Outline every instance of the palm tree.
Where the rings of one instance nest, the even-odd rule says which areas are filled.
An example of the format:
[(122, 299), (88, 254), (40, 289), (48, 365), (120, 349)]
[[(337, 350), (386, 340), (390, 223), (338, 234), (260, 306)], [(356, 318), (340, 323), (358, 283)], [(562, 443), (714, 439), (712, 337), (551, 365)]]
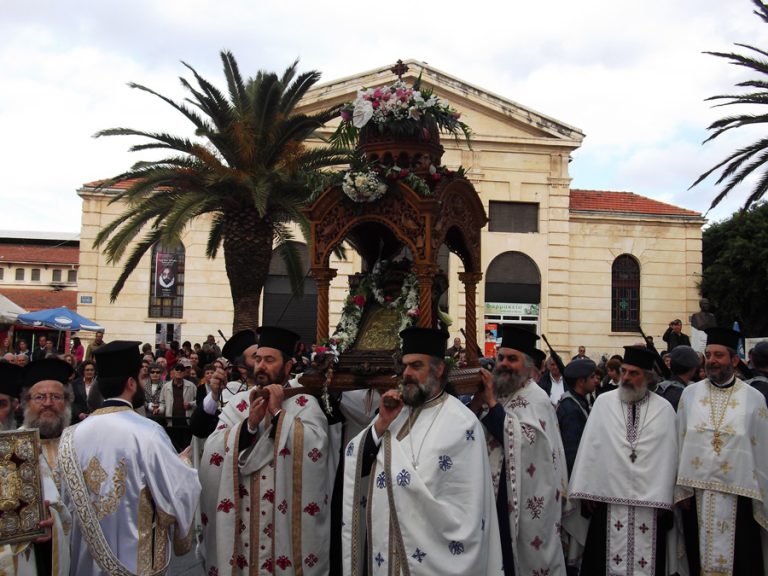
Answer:
[(212, 216), (205, 255), (215, 258), (221, 245), (234, 306), (233, 331), (259, 326), (259, 300), (267, 277), (274, 246), (287, 265), (294, 293), (300, 293), (303, 277), (301, 262), (288, 225), (293, 222), (305, 223), (301, 210), (311, 195), (310, 183), (322, 168), (349, 162), (343, 149), (324, 146), (308, 148), (303, 143), (338, 113), (338, 108), (330, 108), (311, 115), (293, 113), (298, 102), (321, 75), (315, 71), (296, 74), (297, 60), (280, 75), (263, 71), (244, 81), (231, 52), (220, 52), (229, 93), (227, 97), (186, 63), (196, 82), (196, 87), (181, 76), (181, 83), (192, 95), (180, 104), (144, 86), (132, 83), (128, 85), (160, 98), (186, 117), (195, 127), (195, 140), (163, 133), (117, 128), (100, 131), (95, 136), (141, 136), (150, 141), (130, 147), (131, 152), (158, 148), (170, 154), (161, 160), (137, 162), (131, 169), (102, 183), (101, 189), (129, 179), (131, 187), (117, 194), (110, 202), (125, 202), (126, 210), (98, 234), (93, 246), (103, 248), (109, 263), (119, 262), (129, 247), (135, 243), (110, 294), (113, 302), (145, 253), (157, 242), (168, 244), (176, 242), (187, 225), (204, 214)]
[[(740, 184), (758, 168), (762, 168), (762, 173), (745, 203), (744, 209), (762, 198), (768, 189), (768, 138), (762, 138), (751, 145), (741, 148), (713, 167), (699, 176), (689, 189), (697, 185), (713, 173), (723, 169), (715, 185), (726, 183), (724, 187), (711, 203), (709, 210), (715, 208), (733, 188)], [(740, 82), (736, 86), (754, 89), (746, 94), (729, 94), (712, 96), (706, 100), (723, 101), (716, 106), (743, 104), (768, 104), (768, 78)], [(760, 57), (768, 57), (768, 52), (746, 44), (735, 44), (750, 51), (754, 55), (744, 55), (736, 53), (709, 52), (705, 53), (730, 60), (732, 64), (745, 67), (761, 75), (768, 75), (768, 62)], [(703, 143), (710, 141), (731, 129), (768, 122), (768, 114), (743, 114), (724, 117), (712, 123), (707, 129), (713, 132)], [(768, 7), (760, 0), (751, 0), (757, 9), (752, 12), (768, 24)]]

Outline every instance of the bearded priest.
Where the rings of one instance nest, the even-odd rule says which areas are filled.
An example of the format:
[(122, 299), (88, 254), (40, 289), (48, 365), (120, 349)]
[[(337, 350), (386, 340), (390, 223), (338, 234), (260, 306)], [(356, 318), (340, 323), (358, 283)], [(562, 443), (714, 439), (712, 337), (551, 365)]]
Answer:
[(487, 433), (491, 467), (506, 575), (546, 575), (565, 574), (565, 564), (560, 531), (563, 504), (567, 485), (566, 462), (555, 410), (547, 393), (531, 378), (538, 336), (532, 332), (513, 326), (504, 326), (493, 374), (482, 370), (484, 388), (473, 397), (470, 407), (481, 419)]
[(655, 382), (653, 370), (656, 355), (644, 347), (626, 346), (619, 388), (600, 395), (595, 402), (582, 437), (569, 485), (569, 513), (564, 521), (565, 529), (580, 546), (571, 545), (570, 563), (577, 565), (582, 545), (581, 574), (599, 574), (667, 576), (678, 572), (678, 551), (676, 533), (673, 529), (673, 499), (677, 462), (677, 443), (673, 433), (675, 425), (675, 412), (669, 402), (648, 390)]
[[(23, 368), (3, 363), (0, 367), (4, 386), (0, 389), (12, 396), (19, 396), (19, 390), (23, 388), (21, 395), (24, 409), (24, 422), (21, 429), (38, 429), (41, 443), (39, 462), (40, 474), (48, 518), (40, 524), (46, 528), (46, 534), (34, 541), (0, 546), (0, 574), (20, 576), (39, 574), (50, 574), (54, 576), (66, 576), (70, 570), (69, 539), (70, 516), (61, 499), (57, 458), (58, 443), (63, 430), (69, 424), (71, 396), (65, 385), (74, 370), (66, 361), (50, 358), (32, 362)], [(17, 374), (10, 374), (12, 367)]]
[(342, 536), (344, 576), (383, 576), (452, 574), (497, 575), (501, 573), (501, 552), (484, 433), (475, 416), (458, 400), (446, 391), (447, 369), (445, 362), (446, 334), (431, 328), (410, 328), (400, 333), (402, 341), (402, 394), (390, 389), (380, 399), (378, 417), (348, 444), (345, 453), (343, 503), (344, 522)]
[(299, 335), (289, 330), (272, 326), (263, 326), (258, 329), (258, 345), (247, 336), (237, 336), (246, 365), (254, 381), (263, 389), (255, 388), (235, 394), (221, 411), (218, 425), (206, 442), (199, 473), (203, 489), (201, 504), (204, 562), (208, 574), (239, 574), (328, 575), (330, 524), (330, 493), (328, 465), (329, 447), (327, 419), (315, 398), (305, 393), (285, 398), (293, 362), (292, 358)]
[(735, 376), (735, 368), (739, 362), (737, 350), (741, 334), (727, 328), (714, 327), (706, 330), (705, 367), (707, 378), (689, 386), (683, 391), (678, 407), (677, 424), (680, 455), (675, 499), (684, 507), (686, 518), (686, 541), (692, 574), (741, 576), (768, 573), (768, 556), (766, 548), (768, 541), (768, 451), (765, 444), (768, 437), (768, 411), (762, 394)]

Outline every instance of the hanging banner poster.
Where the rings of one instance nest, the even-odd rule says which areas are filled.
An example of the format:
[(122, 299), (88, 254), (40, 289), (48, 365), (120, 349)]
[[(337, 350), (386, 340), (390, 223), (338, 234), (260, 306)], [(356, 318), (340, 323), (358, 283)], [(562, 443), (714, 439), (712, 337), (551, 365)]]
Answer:
[(157, 298), (175, 298), (177, 294), (177, 277), (178, 255), (174, 253), (165, 253), (157, 251), (156, 255), (155, 270), (155, 280), (154, 284), (155, 290), (154, 296)]
[(496, 352), (497, 340), (499, 332), (498, 328), (500, 327), (495, 323), (485, 323), (484, 357), (493, 358)]

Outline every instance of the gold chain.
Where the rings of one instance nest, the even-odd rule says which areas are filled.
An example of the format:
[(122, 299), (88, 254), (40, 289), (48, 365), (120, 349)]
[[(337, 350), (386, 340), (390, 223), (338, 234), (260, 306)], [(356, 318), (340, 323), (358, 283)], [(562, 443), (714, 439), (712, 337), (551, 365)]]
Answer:
[(735, 382), (730, 388), (721, 413), (716, 423), (715, 420), (715, 412), (712, 391), (713, 386), (710, 382), (709, 398), (711, 423), (714, 429), (711, 444), (716, 455), (720, 455), (724, 442), (721, 436), (720, 426), (722, 426), (726, 412), (730, 402), (733, 391), (736, 386)]

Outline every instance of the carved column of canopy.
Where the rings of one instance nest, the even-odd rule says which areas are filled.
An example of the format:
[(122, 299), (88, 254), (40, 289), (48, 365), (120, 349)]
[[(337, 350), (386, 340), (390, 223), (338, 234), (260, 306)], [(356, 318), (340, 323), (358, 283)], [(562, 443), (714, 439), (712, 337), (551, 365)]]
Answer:
[(465, 306), (466, 314), (465, 323), (467, 360), (469, 366), (479, 366), (478, 352), (477, 331), (476, 300), (476, 292), (477, 286), (482, 278), (482, 274), (478, 272), (464, 272), (459, 274), (459, 278), (465, 286)]
[(337, 270), (327, 267), (312, 267), (309, 272), (315, 280), (317, 288), (317, 315), (316, 342), (320, 342), (329, 337), (329, 289), (331, 280), (336, 276)]

